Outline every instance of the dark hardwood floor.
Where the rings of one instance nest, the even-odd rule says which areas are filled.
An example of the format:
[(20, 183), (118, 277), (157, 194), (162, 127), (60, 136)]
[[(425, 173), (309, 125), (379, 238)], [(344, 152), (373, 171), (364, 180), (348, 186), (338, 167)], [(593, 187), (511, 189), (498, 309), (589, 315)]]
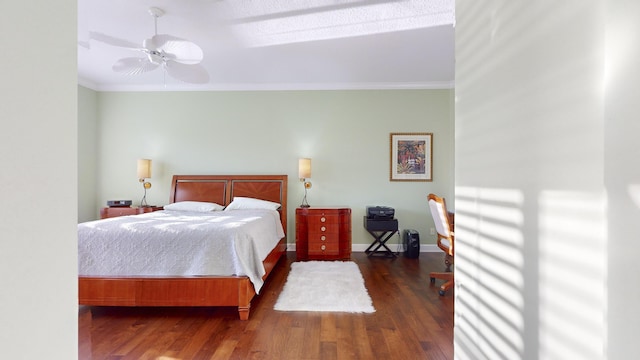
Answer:
[(135, 308), (79, 307), (79, 358), (96, 360), (105, 359), (157, 359), (161, 360), (212, 359), (432, 359), (436, 360), (453, 359), (453, 289), (442, 297), (438, 295), (440, 281), (430, 285), (428, 272), (444, 270), (443, 253), (421, 253), (419, 259), (408, 259), (401, 255), (395, 259), (376, 257), (369, 258), (363, 253), (353, 253), (352, 258), (359, 266), (376, 310), (373, 314), (290, 312), (274, 311), (273, 307), (286, 280), (290, 265), (295, 259), (295, 253), (290, 252), (277, 265), (258, 297), (253, 300), (249, 321), (239, 321), (237, 308)]

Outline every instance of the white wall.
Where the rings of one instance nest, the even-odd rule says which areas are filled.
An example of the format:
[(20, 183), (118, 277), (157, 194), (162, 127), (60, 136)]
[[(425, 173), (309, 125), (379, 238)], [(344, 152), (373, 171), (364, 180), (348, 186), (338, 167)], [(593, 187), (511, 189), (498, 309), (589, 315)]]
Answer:
[(76, 246), (77, 182), (76, 168), (77, 152), (77, 99), (76, 76), (76, 1), (34, 2), (24, 1), (4, 2), (0, 18), (0, 40), (3, 50), (0, 72), (0, 92), (2, 96), (0, 111), (2, 126), (0, 133), (0, 181), (3, 192), (0, 211), (0, 329), (1, 358), (9, 359), (73, 359), (77, 357), (77, 277)]
[[(342, 205), (351, 207), (353, 212), (353, 243), (366, 247), (374, 240), (361, 225), (366, 205), (387, 205), (395, 208), (401, 229), (409, 228), (419, 230), (423, 243), (433, 243), (434, 239), (428, 235), (428, 228), (433, 226), (426, 205), (426, 195), (430, 192), (444, 194), (453, 203), (453, 137), (452, 90), (402, 90), (380, 91), (362, 91), (176, 92), (137, 93), (98, 92), (98, 170), (97, 203), (101, 206), (109, 199), (131, 199), (138, 205), (144, 191), (136, 178), (136, 158), (149, 158), (153, 160), (152, 188), (147, 193), (148, 203), (162, 205), (168, 202), (171, 176), (175, 174), (191, 174), (268, 173), (289, 175), (289, 243), (295, 243), (294, 210), (302, 202), (303, 188), (297, 177), (297, 158), (312, 157), (312, 187), (307, 195), (311, 206)], [(389, 137), (391, 132), (434, 132), (434, 182), (389, 182)]]
[(606, 4), (606, 21), (605, 132), (605, 181), (609, 200), (608, 225), (608, 276), (607, 280), (608, 304), (607, 320), (608, 330), (608, 348), (607, 354), (609, 359), (625, 359), (640, 358), (640, 348), (637, 342), (637, 336), (640, 332), (640, 263), (640, 207), (640, 165), (638, 164), (640, 124), (640, 71), (638, 67), (640, 56), (640, 2), (633, 0), (608, 0)]
[[(607, 237), (607, 202), (615, 203), (627, 195), (605, 190), (605, 154), (604, 119), (605, 107), (604, 98), (605, 22), (604, 1), (500, 1), (482, 2), (463, 0), (456, 3), (456, 177), (456, 279), (455, 358), (463, 359), (602, 359), (618, 340), (612, 338), (606, 326), (618, 321), (607, 318), (609, 294), (615, 291), (615, 298), (624, 297), (625, 287), (610, 280), (607, 270), (607, 254), (613, 244), (637, 257), (637, 245), (625, 246), (635, 240)], [(613, 311), (620, 316), (628, 313), (621, 309)], [(628, 337), (627, 349), (631, 349), (633, 340)], [(613, 355), (612, 359), (633, 358)], [(628, 300), (615, 300), (628, 306)], [(637, 330), (637, 325), (626, 325)]]

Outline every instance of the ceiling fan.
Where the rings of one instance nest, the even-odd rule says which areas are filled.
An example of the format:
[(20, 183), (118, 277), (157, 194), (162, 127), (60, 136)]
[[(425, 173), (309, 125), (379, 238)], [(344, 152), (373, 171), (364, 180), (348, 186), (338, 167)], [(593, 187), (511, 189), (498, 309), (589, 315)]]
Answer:
[(209, 82), (209, 76), (206, 70), (200, 63), (203, 58), (203, 51), (199, 46), (192, 42), (170, 35), (157, 33), (157, 19), (164, 15), (164, 10), (152, 6), (148, 11), (154, 19), (155, 33), (153, 37), (144, 40), (141, 47), (132, 42), (96, 32), (90, 32), (90, 39), (95, 40), (113, 46), (131, 49), (144, 53), (145, 57), (130, 57), (119, 59), (112, 67), (113, 71), (129, 75), (138, 75), (162, 67), (170, 77), (189, 83), (202, 84)]

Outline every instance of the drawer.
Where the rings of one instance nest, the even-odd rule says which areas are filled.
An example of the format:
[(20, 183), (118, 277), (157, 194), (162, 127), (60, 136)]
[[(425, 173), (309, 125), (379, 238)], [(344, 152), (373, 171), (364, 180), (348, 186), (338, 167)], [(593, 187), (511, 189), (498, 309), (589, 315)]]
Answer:
[(338, 241), (329, 242), (315, 241), (309, 241), (308, 246), (308, 251), (309, 255), (339, 255), (339, 245)]
[(138, 208), (126, 207), (107, 207), (101, 209), (100, 213), (101, 219), (107, 218), (123, 216), (134, 215), (138, 214)]
[(133, 215), (138, 213), (137, 209), (131, 208), (121, 208), (123, 209), (115, 208), (110, 208), (108, 212), (110, 217), (111, 216), (120, 216)]
[(321, 226), (335, 226), (340, 223), (340, 219), (338, 216), (322, 215), (311, 215), (313, 216), (308, 216), (307, 220), (307, 224), (310, 229), (317, 228)]
[(308, 236), (308, 240), (311, 244), (311, 242), (326, 243), (338, 243), (339, 241), (339, 233), (337, 232), (309, 232)]
[(309, 236), (316, 235), (324, 235), (337, 236), (339, 232), (339, 228), (336, 223), (332, 226), (326, 225), (321, 225), (316, 228), (312, 227), (308, 230)]

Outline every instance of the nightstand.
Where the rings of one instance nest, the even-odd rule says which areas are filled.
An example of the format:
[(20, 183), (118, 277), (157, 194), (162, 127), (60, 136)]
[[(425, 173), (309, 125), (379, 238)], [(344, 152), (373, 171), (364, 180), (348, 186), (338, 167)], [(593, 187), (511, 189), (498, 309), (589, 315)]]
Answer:
[(298, 261), (311, 260), (349, 260), (351, 255), (351, 209), (344, 207), (315, 207), (311, 208), (296, 208), (296, 252)]
[(141, 214), (160, 210), (164, 210), (162, 206), (151, 206), (149, 207), (107, 207), (101, 208), (100, 213), (100, 218), (102, 219), (115, 217)]

